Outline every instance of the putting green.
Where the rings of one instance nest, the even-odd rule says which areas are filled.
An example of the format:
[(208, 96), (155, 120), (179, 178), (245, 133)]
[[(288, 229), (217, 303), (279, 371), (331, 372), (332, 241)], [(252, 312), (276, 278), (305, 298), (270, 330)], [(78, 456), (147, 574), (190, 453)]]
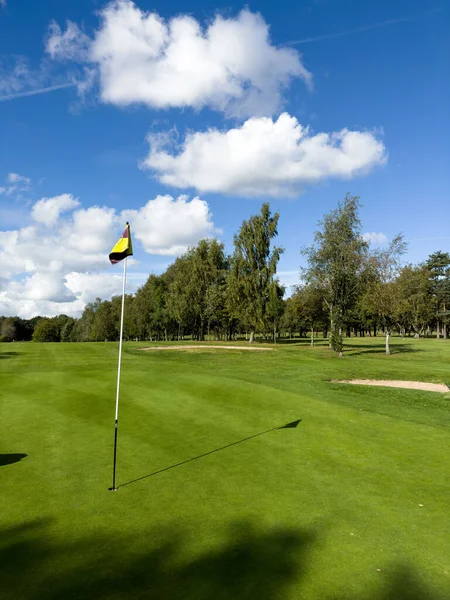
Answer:
[[(338, 385), (330, 379), (404, 379), (437, 383), (449, 382), (450, 343), (445, 340), (394, 340), (392, 357), (385, 357), (382, 338), (349, 340), (345, 359), (334, 358), (324, 343), (310, 349), (307, 341), (277, 345), (277, 352), (138, 352), (143, 343), (124, 345), (119, 425), (118, 492), (109, 492), (111, 477), (117, 344), (0, 344), (0, 596), (1, 600), (112, 599), (137, 598), (203, 600), (317, 600), (443, 600), (450, 597), (450, 466), (450, 395), (400, 389)], [(300, 419), (297, 427), (279, 428)]]

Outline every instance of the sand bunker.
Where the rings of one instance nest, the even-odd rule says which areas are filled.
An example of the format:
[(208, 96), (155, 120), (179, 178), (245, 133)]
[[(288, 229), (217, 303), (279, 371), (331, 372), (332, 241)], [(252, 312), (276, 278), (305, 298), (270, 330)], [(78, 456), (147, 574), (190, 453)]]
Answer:
[(367, 380), (358, 379), (354, 380), (332, 380), (333, 383), (353, 384), (360, 385), (377, 386), (390, 387), (419, 390), (424, 391), (430, 391), (444, 393), (450, 391), (449, 387), (444, 384), (439, 384), (424, 382), (393, 380)]
[(272, 348), (261, 347), (245, 346), (219, 345), (173, 345), (168, 346), (157, 346), (142, 348), (139, 350), (149, 351), (154, 350), (158, 351), (165, 350), (181, 350), (204, 349), (219, 349), (234, 350), (267, 351), (272, 351)]

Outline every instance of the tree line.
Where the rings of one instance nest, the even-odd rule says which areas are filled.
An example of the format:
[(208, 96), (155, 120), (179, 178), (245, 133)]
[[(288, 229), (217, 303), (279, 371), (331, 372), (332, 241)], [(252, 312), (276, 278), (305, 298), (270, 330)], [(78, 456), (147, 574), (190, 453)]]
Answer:
[[(279, 213), (272, 214), (268, 203), (263, 204), (259, 213), (244, 221), (234, 238), (234, 252), (227, 256), (223, 244), (215, 239), (204, 239), (173, 262), (162, 275), (150, 275), (138, 292), (125, 296), (124, 339), (159, 341), (181, 340), (187, 337), (196, 340), (214, 339), (231, 340), (245, 336), (251, 344), (256, 334), (275, 341), (285, 336), (310, 336), (312, 346), (316, 332), (321, 331), (334, 351), (342, 355), (344, 337), (385, 334), (386, 352), (390, 352), (390, 337), (394, 332), (403, 335), (447, 337), (450, 309), (450, 253), (434, 252), (423, 264), (403, 266), (402, 259), (407, 247), (401, 234), (395, 236), (387, 248), (372, 250), (361, 234), (359, 197), (348, 196), (319, 223), (312, 245), (301, 249), (307, 265), (300, 271), (300, 281), (289, 298), (284, 299), (285, 290), (277, 277), (277, 266), (283, 249), (275, 245)], [(48, 341), (115, 341), (119, 336), (121, 296), (107, 300), (97, 299), (87, 305), (79, 320), (63, 315), (52, 318), (36, 317), (28, 321), (14, 317), (0, 317), (0, 339), (4, 341), (21, 340)]]

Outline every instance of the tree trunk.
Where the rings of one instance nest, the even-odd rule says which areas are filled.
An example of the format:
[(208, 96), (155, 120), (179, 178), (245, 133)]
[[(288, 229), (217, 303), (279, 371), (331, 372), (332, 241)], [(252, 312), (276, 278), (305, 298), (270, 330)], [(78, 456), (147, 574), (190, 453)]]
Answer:
[(330, 311), (330, 333), (329, 344), (329, 348), (332, 348), (332, 338), (334, 334), (334, 324), (333, 309), (331, 306)]
[(437, 328), (436, 339), (439, 339), (440, 337), (440, 323), (441, 322), (437, 321)]
[(254, 333), (253, 329), (250, 333), (249, 344), (252, 344), (254, 340)]
[(311, 347), (314, 347), (314, 328), (311, 328)]
[(390, 337), (390, 333), (386, 328), (386, 355), (390, 355), (390, 342), (389, 344)]

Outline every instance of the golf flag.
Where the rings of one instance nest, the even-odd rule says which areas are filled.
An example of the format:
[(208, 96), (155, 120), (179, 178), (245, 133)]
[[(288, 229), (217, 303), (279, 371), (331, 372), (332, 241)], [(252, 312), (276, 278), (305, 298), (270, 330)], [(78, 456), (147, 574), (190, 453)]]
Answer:
[(130, 227), (129, 223), (127, 221), (126, 227), (121, 237), (115, 245), (111, 251), (109, 255), (109, 259), (112, 264), (116, 264), (128, 256), (134, 255), (133, 254)]

